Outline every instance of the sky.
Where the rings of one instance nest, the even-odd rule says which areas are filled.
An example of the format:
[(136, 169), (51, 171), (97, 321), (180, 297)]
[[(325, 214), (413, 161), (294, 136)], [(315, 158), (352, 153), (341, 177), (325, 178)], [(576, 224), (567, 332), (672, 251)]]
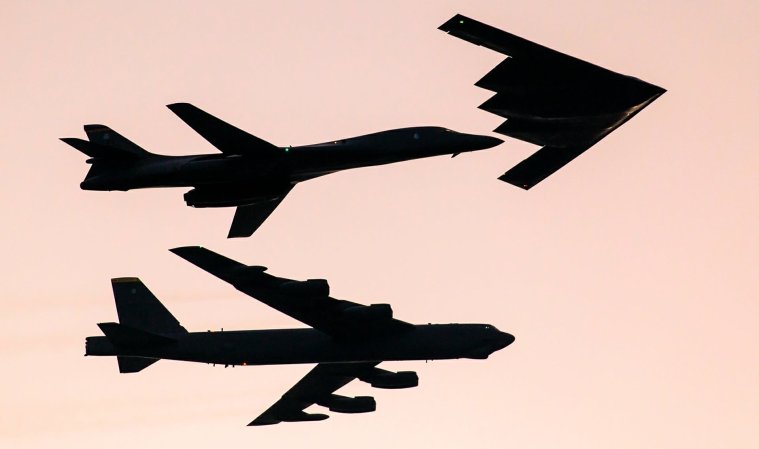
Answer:
[[(4, 159), (0, 179), (2, 261), (0, 332), (0, 446), (17, 448), (76, 447), (288, 447), (373, 448), (400, 447), (619, 448), (756, 448), (759, 441), (759, 346), (757, 284), (759, 277), (759, 155), (755, 146), (759, 69), (759, 2), (595, 1), (183, 2), (5, 1), (0, 16), (0, 148)], [(225, 239), (233, 210), (187, 208), (180, 188), (88, 193), (78, 187), (86, 172), (85, 157), (57, 138), (84, 137), (82, 124), (103, 122), (151, 152), (174, 155), (216, 151), (163, 106), (188, 101), (278, 146), (309, 144), (405, 126), (439, 125), (467, 133), (489, 134), (502, 120), (476, 107), (492, 94), (472, 85), (504, 57), (442, 33), (437, 27), (458, 12), (571, 55), (667, 88), (665, 95), (575, 161), (528, 192), (495, 179), (537, 147), (511, 139), (488, 151), (342, 172), (299, 185), (251, 239)], [(376, 396), (376, 413), (332, 416), (327, 422), (245, 427), (311, 368), (305, 365), (228, 368), (163, 360), (138, 374), (120, 375), (114, 358), (83, 357), (85, 336), (100, 335), (95, 323), (116, 320), (109, 278), (137, 275), (189, 330), (299, 327), (299, 323), (255, 301), (167, 251), (181, 245), (202, 245), (245, 263), (268, 266), (272, 274), (296, 279), (327, 278), (336, 297), (363, 303), (389, 302), (398, 318), (413, 322), (486, 322), (516, 336), (516, 343), (484, 360), (384, 363), (386, 369), (418, 371), (420, 387), (406, 390), (377, 390), (356, 381), (339, 393)]]

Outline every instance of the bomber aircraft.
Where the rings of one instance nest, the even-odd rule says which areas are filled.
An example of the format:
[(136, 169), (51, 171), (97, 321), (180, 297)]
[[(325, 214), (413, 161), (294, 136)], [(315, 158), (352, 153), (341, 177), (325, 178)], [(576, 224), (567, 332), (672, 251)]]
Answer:
[(459, 13), (438, 28), (459, 38), (509, 56), (477, 82), (477, 86), (497, 93), (478, 107), (508, 119), (493, 131), (498, 133), (541, 146), (541, 149), (503, 174), (499, 179), (526, 190), (532, 187), (574, 159), (635, 115), (664, 93), (665, 89), (633, 77), (620, 74), (559, 52), (464, 16)]
[[(237, 207), (228, 237), (247, 237), (254, 233), (297, 183), (338, 171), (442, 155), (451, 155), (490, 148), (502, 143), (500, 139), (489, 136), (458, 133), (442, 127), (411, 127), (305, 146), (276, 146), (219, 119), (188, 103), (175, 103), (167, 107), (222, 153), (190, 156), (168, 156), (149, 153), (105, 125), (84, 125), (89, 140), (66, 138), (60, 139), (87, 155), (92, 166), (80, 186), (85, 190), (125, 190), (156, 187), (192, 187), (184, 196), (187, 205), (194, 207)], [(629, 76), (622, 75), (556, 51), (461, 15), (456, 15), (439, 28), (449, 34), (509, 56), (475, 84), (497, 93), (479, 107), (508, 119), (495, 132), (539, 145), (541, 149), (503, 174), (499, 179), (525, 189), (529, 189), (568, 163), (632, 117), (666, 91), (662, 88)]]
[(278, 147), (233, 126), (188, 103), (178, 103), (167, 106), (191, 127), (223, 153), (183, 156), (167, 156), (150, 153), (104, 125), (84, 125), (89, 141), (67, 137), (62, 140), (90, 157), (87, 162), (92, 165), (80, 187), (85, 190), (124, 190), (155, 187), (194, 187), (183, 196), (189, 207), (237, 207), (228, 237), (248, 237), (254, 233), (297, 183), (346, 169), (378, 165), (426, 157), (467, 152), (489, 148), (500, 144), (503, 140), (493, 137), (459, 133), (446, 128), (429, 126), (398, 129), (311, 145)]
[(306, 408), (316, 404), (341, 413), (370, 413), (376, 409), (375, 400), (370, 396), (348, 397), (335, 394), (338, 389), (358, 378), (374, 387), (396, 389), (418, 386), (418, 375), (412, 371), (393, 372), (376, 367), (383, 361), (428, 360), (465, 358), (482, 359), (512, 343), (515, 337), (487, 324), (434, 324), (414, 325), (395, 318), (389, 304), (363, 305), (330, 297), (329, 285), (323, 278), (300, 281), (272, 276), (262, 266), (247, 266), (200, 247), (180, 247), (171, 251), (267, 305), (311, 327), (299, 329), (188, 332), (145, 286), (138, 278), (113, 278), (112, 284), (119, 321), (97, 324), (105, 335), (87, 337), (85, 355), (117, 357), (120, 373), (137, 373), (160, 359), (166, 359), (237, 366), (281, 364), (318, 364), (311, 371), (249, 425), (265, 425), (283, 422), (314, 421), (329, 418), (326, 414), (305, 412)]

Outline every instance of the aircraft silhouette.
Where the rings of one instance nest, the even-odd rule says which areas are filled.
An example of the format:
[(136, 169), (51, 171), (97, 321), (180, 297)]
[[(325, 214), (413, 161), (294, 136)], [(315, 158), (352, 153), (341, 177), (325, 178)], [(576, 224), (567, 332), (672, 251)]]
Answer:
[(265, 273), (266, 267), (247, 266), (200, 247), (183, 247), (170, 250), (195, 265), (229, 283), (239, 290), (311, 327), (302, 329), (188, 332), (145, 286), (136, 278), (118, 278), (111, 281), (120, 323), (98, 323), (105, 336), (86, 337), (86, 356), (117, 356), (120, 373), (138, 372), (160, 359), (166, 359), (237, 366), (256, 365), (317, 363), (316, 367), (249, 425), (264, 425), (285, 422), (324, 420), (327, 414), (308, 413), (303, 410), (316, 403), (334, 412), (361, 413), (374, 411), (377, 405), (372, 397), (364, 396), (352, 398), (333, 393), (356, 378), (379, 388), (407, 388), (418, 386), (418, 376), (413, 371), (393, 372), (376, 367), (383, 361), (452, 359), (461, 358), (483, 359), (512, 343), (515, 337), (486, 324), (439, 324), (415, 325), (396, 319), (389, 304), (363, 305), (330, 297), (328, 282), (322, 279), (300, 281), (277, 277)]
[(541, 146), (541, 149), (503, 174), (499, 179), (526, 190), (532, 187), (577, 157), (635, 115), (664, 93), (665, 89), (633, 77), (620, 74), (548, 48), (459, 14), (442, 24), (439, 29), (459, 38), (509, 56), (477, 82), (477, 86), (497, 93), (478, 107), (508, 119), (493, 131), (498, 133)]
[(187, 103), (176, 103), (167, 107), (223, 153), (183, 156), (167, 156), (150, 153), (104, 125), (85, 125), (84, 129), (89, 139), (65, 138), (60, 139), (89, 156), (88, 162), (92, 165), (80, 187), (85, 190), (126, 190), (156, 187), (194, 187), (183, 196), (189, 207), (237, 207), (228, 237), (246, 237), (252, 235), (297, 183), (347, 169), (379, 165), (427, 157), (481, 150), (501, 144), (503, 140), (493, 137), (460, 133), (440, 127), (417, 127), (398, 129), (311, 145), (278, 147), (237, 128)]

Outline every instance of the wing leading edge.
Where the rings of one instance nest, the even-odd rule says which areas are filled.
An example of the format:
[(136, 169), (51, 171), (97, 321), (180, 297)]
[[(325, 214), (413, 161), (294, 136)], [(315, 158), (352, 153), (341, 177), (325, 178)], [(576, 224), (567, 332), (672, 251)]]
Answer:
[(166, 106), (189, 126), (214, 146), (222, 152), (227, 154), (248, 155), (255, 157), (275, 157), (280, 155), (281, 151), (274, 145), (244, 131), (188, 103), (175, 103)]
[(506, 122), (496, 128), (496, 132), (541, 146), (541, 149), (505, 173), (499, 179), (525, 189), (529, 189), (571, 161), (635, 115), (664, 93), (665, 89), (630, 76), (622, 75), (562, 53), (461, 15), (456, 15), (438, 28), (462, 39), (509, 56), (474, 85), (497, 93), (479, 107), (484, 110), (506, 118)]
[(414, 325), (393, 318), (392, 308), (387, 304), (373, 304), (368, 306), (329, 297), (329, 283), (323, 279), (312, 279), (300, 281), (273, 276), (265, 273), (266, 267), (247, 266), (202, 247), (181, 247), (170, 250), (200, 268), (229, 283), (242, 292), (303, 323), (336, 338), (354, 338), (405, 332), (413, 329)]

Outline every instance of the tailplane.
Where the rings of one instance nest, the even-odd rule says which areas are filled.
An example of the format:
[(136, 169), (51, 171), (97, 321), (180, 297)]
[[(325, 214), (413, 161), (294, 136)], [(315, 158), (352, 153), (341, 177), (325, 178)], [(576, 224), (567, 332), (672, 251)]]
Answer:
[(159, 360), (159, 359), (154, 358), (134, 357), (126, 356), (119, 356), (117, 357), (119, 368), (119, 373), (133, 373), (138, 372), (146, 368)]
[(150, 153), (117, 132), (104, 125), (96, 124), (84, 125), (84, 128), (89, 140), (85, 140), (76, 138), (61, 138), (61, 140), (83, 153), (97, 160), (133, 160), (153, 156), (154, 154)]
[(175, 344), (180, 336), (189, 333), (138, 278), (114, 278), (112, 284), (119, 322), (109, 322), (97, 324), (106, 337), (88, 337), (86, 345), (86, 355), (117, 355), (120, 373), (130, 373), (139, 372), (160, 359), (151, 356), (158, 347)]

